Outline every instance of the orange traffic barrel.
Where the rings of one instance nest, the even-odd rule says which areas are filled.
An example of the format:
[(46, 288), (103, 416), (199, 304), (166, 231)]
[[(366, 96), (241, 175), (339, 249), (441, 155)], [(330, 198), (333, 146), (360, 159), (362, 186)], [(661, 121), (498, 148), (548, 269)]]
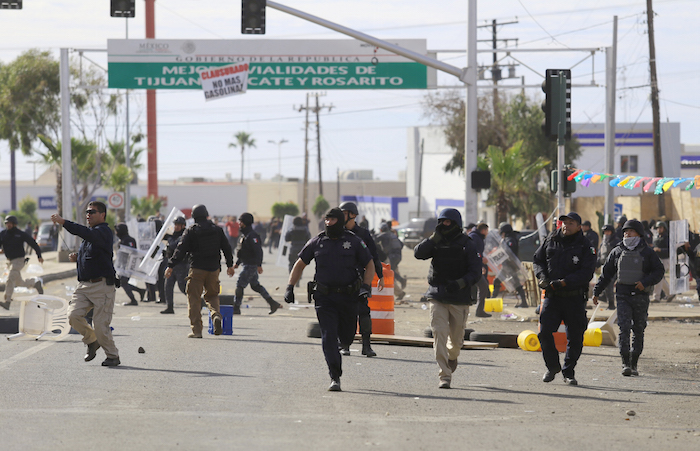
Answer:
[(380, 292), (378, 289), (378, 280), (376, 273), (372, 282), (372, 295), (368, 300), (368, 304), (371, 311), (372, 329), (372, 333), (377, 334), (394, 335), (394, 274), (388, 264), (382, 263), (383, 269), (384, 287)]

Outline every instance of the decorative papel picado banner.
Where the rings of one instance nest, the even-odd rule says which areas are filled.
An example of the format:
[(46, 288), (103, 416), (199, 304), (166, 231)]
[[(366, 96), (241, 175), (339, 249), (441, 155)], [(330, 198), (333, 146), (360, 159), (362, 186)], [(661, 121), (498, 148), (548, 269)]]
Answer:
[[(700, 174), (691, 178), (683, 177), (670, 178), (666, 177), (659, 177), (607, 174), (572, 168), (572, 173), (566, 178), (570, 181), (573, 180), (585, 187), (589, 187), (591, 183), (607, 183), (611, 186), (629, 189), (642, 188), (644, 192), (652, 192), (658, 196), (672, 188), (681, 187), (687, 191), (693, 188), (700, 189)], [(679, 185), (687, 183), (684, 187)]]

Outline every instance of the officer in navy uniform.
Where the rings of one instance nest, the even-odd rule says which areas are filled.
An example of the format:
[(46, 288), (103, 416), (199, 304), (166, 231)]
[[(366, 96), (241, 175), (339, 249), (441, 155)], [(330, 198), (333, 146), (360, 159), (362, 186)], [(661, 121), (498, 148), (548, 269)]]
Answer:
[[(371, 283), (375, 272), (371, 254), (362, 240), (344, 227), (345, 220), (343, 212), (338, 208), (332, 208), (326, 213), (324, 222), (325, 230), (309, 241), (301, 251), (290, 275), (284, 298), (287, 303), (294, 303), (294, 286), (301, 276), (305, 267), (314, 259), (316, 263), (315, 284), (313, 291), (316, 312), (322, 334), (322, 346), (331, 381), (328, 391), (341, 391), (340, 380), (342, 373), (342, 358), (337, 345), (348, 346), (353, 341), (357, 323), (357, 315), (358, 297), (371, 297)], [(360, 279), (357, 267), (364, 267), (364, 278)]]
[[(127, 303), (122, 303), (123, 306), (136, 306), (138, 303), (135, 298), (133, 291), (139, 292), (141, 301), (143, 301), (146, 290), (129, 284), (129, 277), (125, 276), (119, 276), (121, 286), (131, 301)], [(132, 248), (137, 248), (136, 240), (129, 235), (128, 226), (124, 223), (119, 223), (115, 225), (115, 231), (116, 235), (119, 240), (119, 245)]]
[[(189, 270), (189, 264), (185, 259), (173, 267), (172, 276), (165, 281), (164, 289), (165, 293), (166, 309), (160, 312), (163, 314), (174, 314), (174, 288), (176, 283), (183, 294), (186, 294), (186, 289), (187, 277)], [(186, 221), (184, 217), (180, 216), (175, 218), (173, 222), (174, 232), (170, 235), (166, 235), (167, 246), (164, 252), (164, 260), (166, 264), (173, 255), (178, 245), (181, 241), (186, 225)]]
[(168, 280), (174, 272), (173, 267), (189, 256), (190, 267), (187, 278), (188, 313), (192, 331), (187, 338), (202, 338), (203, 327), (201, 314), (202, 304), (202, 293), (205, 292), (204, 297), (210, 312), (214, 331), (214, 335), (222, 335), (222, 317), (220, 313), (219, 295), (220, 287), (219, 276), (221, 269), (221, 253), (223, 252), (227, 268), (227, 274), (230, 278), (234, 275), (232, 250), (223, 229), (208, 219), (209, 214), (205, 205), (199, 204), (192, 207), (192, 214), (195, 224), (185, 231), (180, 242), (168, 262), (164, 277)]
[[(649, 295), (654, 287), (664, 276), (665, 271), (664, 266), (657, 254), (647, 244), (644, 238), (644, 229), (642, 223), (634, 218), (627, 221), (623, 227), (623, 242), (611, 251), (603, 267), (602, 274), (594, 289), (593, 303), (598, 305), (598, 298), (608, 285), (616, 278), (617, 320), (620, 330), (618, 343), (623, 366), (622, 376), (638, 376), (637, 364), (643, 349), (644, 339), (644, 331), (646, 327), (650, 300)], [(634, 332), (634, 339), (630, 350), (630, 332)]]
[(242, 237), (240, 240), (240, 247), (237, 253), (237, 260), (234, 266), (235, 271), (242, 263), (243, 269), (237, 280), (234, 302), (234, 314), (241, 314), (240, 309), (242, 302), (245, 287), (249, 284), (253, 290), (261, 295), (269, 304), (270, 310), (269, 314), (273, 314), (282, 306), (272, 298), (268, 292), (260, 283), (258, 279), (258, 275), (263, 273), (262, 263), (263, 259), (262, 241), (257, 232), (253, 230), (252, 225), (254, 221), (252, 214), (248, 213), (242, 213), (238, 219), (240, 226), (240, 234)]
[[(539, 338), (547, 370), (543, 377), (543, 382), (551, 382), (558, 372), (562, 372), (566, 385), (578, 385), (575, 375), (575, 367), (583, 349), (583, 336), (587, 326), (587, 319), (585, 309), (589, 284), (596, 267), (596, 251), (585, 237), (581, 229), (581, 218), (576, 212), (558, 217), (563, 226), (548, 236), (534, 254), (533, 267), (540, 288), (546, 291), (540, 314), (540, 327)], [(561, 366), (553, 335), (558, 329), (562, 321), (566, 324), (567, 338), (567, 348), (563, 368)]]
[[(347, 201), (340, 204), (339, 208), (343, 211), (345, 219), (345, 227), (363, 240), (372, 256), (378, 280), (378, 290), (380, 291), (384, 288), (383, 269), (377, 251), (376, 245), (369, 231), (356, 223), (356, 218), (359, 214), (356, 204), (352, 202)], [(368, 357), (372, 357), (376, 356), (376, 352), (371, 348), (370, 342), (370, 338), (372, 331), (371, 311), (368, 305), (368, 301), (366, 297), (360, 297), (358, 303), (359, 330), (362, 337), (362, 354)], [(349, 345), (341, 349), (341, 354), (346, 355), (350, 355)], [(358, 268), (359, 272), (363, 277), (364, 266)]]
[[(519, 260), (519, 237), (510, 224), (504, 222), (499, 225), (499, 231), (503, 241)], [(519, 304), (515, 305), (516, 308), (524, 308), (528, 307), (526, 294), (522, 285), (517, 276), (513, 276), (513, 281), (516, 286), (517, 284), (516, 290), (521, 300)], [(494, 289), (492, 297), (497, 298), (500, 290), (501, 282), (500, 278), (495, 278), (493, 283)], [(504, 266), (509, 266), (514, 272), (515, 275), (520, 269), (510, 258), (504, 262)]]

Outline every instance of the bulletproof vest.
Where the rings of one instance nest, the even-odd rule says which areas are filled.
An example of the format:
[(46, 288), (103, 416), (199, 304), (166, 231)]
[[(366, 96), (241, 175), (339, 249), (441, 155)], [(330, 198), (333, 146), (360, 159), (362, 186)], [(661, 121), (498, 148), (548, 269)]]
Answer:
[(640, 247), (634, 250), (629, 250), (623, 247), (622, 248), (622, 252), (618, 260), (618, 283), (625, 285), (634, 285), (636, 282), (641, 281), (644, 275), (643, 270), (643, 265), (644, 259), (641, 253)]
[(432, 261), (428, 277), (429, 284), (434, 286), (446, 284), (448, 281), (457, 279), (463, 277), (467, 272), (467, 267), (464, 254), (464, 249), (466, 245), (466, 241), (471, 239), (461, 233), (456, 239), (448, 242), (440, 242), (434, 249)]
[(194, 246), (192, 246), (192, 254), (198, 259), (205, 259), (207, 258), (220, 259), (220, 235), (218, 231), (218, 227), (209, 222), (205, 223), (197, 223), (192, 227), (191, 232), (194, 233)]

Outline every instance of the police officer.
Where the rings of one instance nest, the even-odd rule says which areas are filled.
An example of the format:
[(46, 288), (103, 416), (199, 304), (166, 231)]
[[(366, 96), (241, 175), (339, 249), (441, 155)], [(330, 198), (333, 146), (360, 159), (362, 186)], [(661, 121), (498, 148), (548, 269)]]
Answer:
[(240, 233), (243, 237), (240, 242), (240, 248), (237, 252), (237, 259), (234, 269), (237, 269), (242, 263), (243, 269), (238, 278), (236, 286), (234, 306), (234, 314), (241, 314), (240, 309), (242, 302), (245, 287), (249, 284), (253, 290), (261, 295), (269, 304), (270, 310), (269, 314), (273, 314), (282, 306), (271, 297), (268, 292), (260, 283), (258, 279), (258, 275), (263, 273), (262, 263), (263, 259), (262, 243), (259, 234), (253, 230), (252, 225), (254, 221), (252, 214), (248, 213), (242, 213), (239, 219), (240, 229)]
[[(332, 208), (326, 213), (324, 222), (325, 230), (309, 241), (299, 254), (299, 258), (295, 264), (289, 278), (284, 298), (287, 303), (294, 303), (294, 286), (301, 276), (305, 267), (314, 259), (316, 270), (314, 278), (315, 285), (313, 296), (317, 316), (322, 333), (322, 346), (331, 381), (328, 391), (341, 391), (340, 380), (342, 373), (342, 358), (337, 344), (348, 347), (354, 338), (357, 322), (357, 298), (371, 296), (371, 284), (374, 274), (374, 263), (365, 243), (359, 237), (344, 228), (344, 213), (338, 208)], [(364, 268), (364, 275), (361, 280), (357, 270), (358, 266)]]
[(486, 298), (489, 293), (489, 285), (487, 277), (488, 273), (488, 266), (486, 263), (486, 259), (483, 255), (485, 244), (485, 239), (489, 231), (489, 226), (485, 223), (480, 223), (472, 227), (468, 235), (474, 243), (477, 251), (482, 257), (482, 276), (476, 284), (477, 288), (477, 299), (478, 299), (475, 316), (480, 317), (491, 317), (492, 315), (484, 311), (485, 301)]
[[(596, 251), (582, 233), (580, 216), (574, 212), (558, 217), (563, 226), (547, 237), (534, 254), (533, 268), (539, 281), (538, 285), (546, 291), (540, 314), (540, 329), (539, 336), (544, 360), (547, 370), (543, 377), (543, 382), (551, 382), (561, 370), (565, 383), (569, 385), (578, 385), (575, 376), (575, 367), (583, 349), (583, 336), (587, 326), (585, 307), (587, 301), (588, 285), (596, 268)], [(563, 369), (560, 364), (558, 352), (555, 346), (553, 335), (563, 321), (566, 326), (567, 336), (567, 349)]]
[(452, 375), (457, 368), (459, 355), (464, 339), (466, 323), (470, 305), (474, 303), (471, 294), (471, 287), (479, 281), (482, 276), (482, 258), (471, 238), (462, 233), (462, 215), (455, 209), (447, 208), (440, 213), (435, 231), (429, 238), (425, 239), (414, 248), (414, 256), (421, 260), (432, 259), (428, 277), (429, 289), (425, 295), (431, 302), (430, 310), (431, 326), (433, 332), (435, 357), (439, 367), (439, 388), (447, 389), (451, 387)]
[[(113, 339), (110, 325), (114, 309), (116, 276), (113, 264), (113, 234), (106, 221), (106, 206), (103, 202), (94, 201), (89, 203), (86, 212), (88, 227), (66, 220), (56, 213), (50, 217), (52, 221), (63, 226), (66, 231), (83, 239), (77, 254), (72, 252), (69, 256), (70, 261), (77, 262), (77, 275), (79, 283), (73, 295), (68, 311), (70, 325), (83, 336), (83, 341), (88, 347), (84, 360), (87, 362), (95, 359), (97, 350), (102, 346), (107, 358), (102, 362), (102, 366), (114, 367), (120, 364), (119, 353)], [(92, 328), (85, 317), (92, 309), (93, 313)]]
[(584, 235), (595, 249), (599, 249), (599, 237), (598, 233), (591, 228), (591, 222), (587, 220), (582, 223), (582, 231)]
[[(135, 298), (133, 291), (139, 292), (141, 301), (143, 301), (146, 290), (129, 284), (129, 277), (123, 276), (119, 277), (121, 286), (131, 301), (127, 303), (122, 303), (123, 306), (136, 306), (138, 303)], [(116, 235), (119, 240), (119, 245), (132, 248), (136, 248), (136, 240), (129, 235), (128, 226), (124, 223), (118, 223), (115, 227), (115, 231)]]
[[(662, 221), (656, 222), (657, 233), (653, 240), (652, 248), (657, 254), (663, 264), (666, 271), (668, 271), (670, 264), (670, 244), (668, 230), (666, 223)], [(674, 299), (675, 295), (670, 294), (670, 286), (665, 276), (661, 280), (654, 288), (652, 302), (658, 302), (661, 298), (661, 292), (664, 291), (666, 298), (666, 302), (670, 302)]]
[[(610, 253), (619, 243), (619, 241), (616, 236), (614, 226), (607, 224), (604, 225), (602, 230), (603, 234), (603, 239), (598, 252), (598, 267), (602, 267), (605, 263)], [(608, 303), (608, 309), (615, 310), (614, 288), (613, 284), (609, 284), (599, 295), (602, 300)]]
[[(168, 263), (162, 257), (158, 264), (158, 268), (156, 274), (156, 284), (151, 284), (147, 283), (147, 299), (143, 302), (149, 302), (153, 301), (157, 303), (165, 303), (164, 286), (165, 279), (164, 273)], [(153, 222), (155, 225), (155, 230), (156, 234), (159, 233), (163, 226), (163, 222), (159, 216), (153, 215), (148, 217), (147, 222)], [(156, 301), (156, 289), (158, 294), (158, 298)]]
[(287, 232), (285, 236), (285, 242), (289, 242), (290, 246), (288, 258), (289, 262), (289, 273), (291, 271), (298, 258), (298, 254), (304, 246), (311, 238), (311, 236), (307, 225), (301, 216), (296, 216), (293, 221), (293, 228)]
[[(339, 208), (343, 212), (345, 221), (345, 228), (349, 230), (359, 237), (366, 245), (372, 257), (376, 274), (378, 278), (378, 290), (380, 291), (384, 288), (383, 269), (377, 251), (376, 245), (370, 233), (367, 229), (361, 227), (356, 223), (356, 219), (359, 213), (356, 204), (352, 202), (347, 201), (340, 204)], [(362, 339), (362, 354), (368, 357), (372, 357), (376, 356), (376, 352), (371, 348), (370, 342), (370, 338), (372, 331), (371, 311), (368, 305), (368, 299), (363, 296), (358, 299), (358, 306), (359, 328)], [(349, 345), (341, 349), (341, 354), (346, 355), (350, 355)], [(361, 277), (364, 278), (364, 266), (358, 267)]]
[(30, 279), (24, 280), (21, 275), (21, 269), (26, 265), (25, 256), (25, 249), (24, 244), (26, 243), (36, 251), (38, 261), (43, 264), (42, 254), (40, 248), (34, 239), (28, 234), (17, 227), (18, 223), (16, 216), (12, 215), (5, 216), (5, 225), (6, 229), (0, 232), (0, 245), (2, 249), (0, 252), (4, 253), (7, 258), (7, 264), (9, 271), (5, 289), (5, 301), (0, 303), (4, 309), (9, 310), (10, 305), (15, 287), (20, 286), (21, 287), (36, 288), (39, 294), (43, 294), (43, 287), (40, 279)]
[(187, 291), (189, 316), (192, 331), (187, 338), (202, 338), (202, 332), (203, 328), (201, 314), (202, 303), (201, 298), (204, 290), (204, 297), (211, 314), (215, 335), (220, 335), (222, 331), (222, 319), (219, 309), (219, 275), (221, 268), (221, 252), (223, 252), (226, 263), (228, 276), (232, 277), (234, 273), (232, 250), (223, 230), (208, 219), (209, 214), (205, 206), (197, 203), (192, 210), (192, 216), (195, 223), (183, 233), (182, 238), (168, 262), (164, 277), (169, 279), (173, 273), (173, 268), (189, 254), (190, 269), (188, 273), (186, 291)]
[[(499, 225), (499, 230), (502, 240), (519, 260), (519, 238), (510, 224), (504, 222)], [(523, 308), (528, 307), (526, 294), (522, 285), (517, 276), (513, 276), (513, 282), (517, 285), (516, 290), (521, 300), (519, 304), (515, 305), (516, 308)], [(494, 287), (493, 298), (498, 297), (501, 284), (501, 280), (497, 277), (494, 281)], [(520, 267), (514, 263), (510, 258), (504, 262), (504, 266), (509, 264), (515, 275), (520, 269)]]
[[(616, 278), (617, 320), (620, 331), (618, 343), (623, 366), (622, 376), (638, 376), (637, 364), (643, 349), (644, 333), (647, 323), (649, 303), (649, 294), (654, 286), (664, 277), (664, 266), (657, 254), (648, 246), (644, 238), (644, 229), (642, 223), (634, 218), (627, 221), (623, 227), (623, 243), (612, 250), (603, 268), (602, 275), (594, 289), (593, 303), (597, 305), (599, 296), (607, 286)], [(630, 332), (634, 331), (634, 339), (630, 350)]]
[[(165, 293), (166, 309), (160, 312), (163, 314), (174, 314), (174, 288), (176, 281), (182, 293), (186, 295), (186, 289), (187, 277), (189, 270), (189, 263), (184, 259), (173, 267), (172, 276), (166, 279), (164, 289)], [(178, 245), (181, 241), (186, 225), (185, 217), (180, 216), (175, 218), (173, 222), (174, 232), (170, 235), (166, 235), (167, 246), (164, 252), (164, 260), (166, 264), (173, 255)]]

